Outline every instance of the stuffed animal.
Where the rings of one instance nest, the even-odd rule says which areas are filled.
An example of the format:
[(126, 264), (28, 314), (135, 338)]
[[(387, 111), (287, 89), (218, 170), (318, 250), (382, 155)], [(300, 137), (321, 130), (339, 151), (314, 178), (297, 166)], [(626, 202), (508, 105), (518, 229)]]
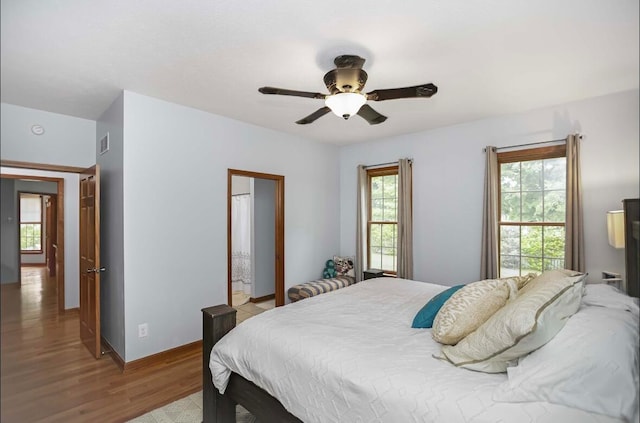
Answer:
[(335, 262), (330, 259), (326, 261), (324, 270), (323, 271), (323, 278), (327, 279), (336, 277), (336, 275)]
[(355, 277), (354, 262), (354, 257), (346, 257), (334, 256), (333, 259), (334, 265), (337, 275), (342, 276), (350, 276)]

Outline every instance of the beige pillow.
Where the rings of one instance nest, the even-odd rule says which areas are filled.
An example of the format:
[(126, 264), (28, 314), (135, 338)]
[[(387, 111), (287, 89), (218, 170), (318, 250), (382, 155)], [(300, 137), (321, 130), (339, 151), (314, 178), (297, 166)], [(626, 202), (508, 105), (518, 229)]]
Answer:
[(501, 279), (490, 279), (471, 283), (457, 291), (446, 301), (435, 317), (432, 330), (433, 339), (443, 344), (454, 345), (466, 336), (475, 330), (505, 304), (509, 298), (517, 295), (517, 283)]
[(506, 279), (513, 279), (516, 283), (518, 290), (520, 290), (524, 288), (530, 281), (537, 277), (537, 273), (529, 273), (529, 274), (522, 276), (515, 276), (511, 278), (503, 278)]
[(580, 305), (583, 284), (586, 274), (567, 270), (553, 270), (545, 272), (531, 281), (519, 293), (518, 297), (508, 303), (494, 314), (475, 331), (463, 339), (455, 346), (443, 345), (441, 358), (445, 359), (457, 366), (490, 373), (504, 372), (508, 366), (518, 358), (542, 346), (556, 335), (564, 325), (567, 319), (577, 311)]

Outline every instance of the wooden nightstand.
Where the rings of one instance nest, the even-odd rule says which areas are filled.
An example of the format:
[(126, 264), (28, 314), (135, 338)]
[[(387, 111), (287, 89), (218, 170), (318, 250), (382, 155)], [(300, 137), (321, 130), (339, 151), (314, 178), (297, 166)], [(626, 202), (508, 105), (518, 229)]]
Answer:
[(383, 277), (383, 271), (378, 269), (368, 269), (363, 272), (363, 276), (364, 280), (381, 277)]

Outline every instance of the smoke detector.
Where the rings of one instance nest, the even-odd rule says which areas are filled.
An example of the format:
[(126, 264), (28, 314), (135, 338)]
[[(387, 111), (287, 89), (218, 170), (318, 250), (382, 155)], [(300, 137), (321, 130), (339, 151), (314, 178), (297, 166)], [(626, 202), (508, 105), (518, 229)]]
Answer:
[(31, 132), (35, 135), (40, 135), (44, 134), (45, 130), (43, 126), (36, 124), (31, 127)]

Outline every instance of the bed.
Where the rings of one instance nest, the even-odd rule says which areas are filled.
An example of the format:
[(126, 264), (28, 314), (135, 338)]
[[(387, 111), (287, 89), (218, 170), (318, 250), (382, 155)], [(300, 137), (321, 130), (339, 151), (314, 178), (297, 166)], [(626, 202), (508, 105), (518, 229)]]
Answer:
[[(265, 312), (235, 327), (235, 310), (225, 305), (203, 309), (203, 416), (205, 422), (235, 422), (235, 404), (241, 404), (262, 422), (601, 422), (629, 422), (638, 419), (638, 306), (636, 301), (604, 285), (590, 288), (578, 311), (549, 343), (531, 354), (531, 361), (509, 369), (509, 373), (486, 373), (460, 368), (441, 358), (441, 345), (432, 339), (431, 329), (411, 329), (411, 321), (427, 300), (447, 288), (440, 285), (393, 278), (377, 278)], [(556, 383), (550, 389), (546, 380), (531, 394), (522, 383), (530, 375), (516, 374), (515, 370), (530, 368), (537, 375), (541, 375), (540, 360), (556, 363), (569, 374), (561, 390), (573, 390), (579, 396), (568, 394), (567, 403), (578, 400), (577, 407), (564, 405), (553, 397)], [(610, 357), (604, 365), (608, 380), (604, 381), (587, 360), (601, 360), (602, 356)], [(608, 415), (596, 412), (600, 407), (616, 409)], [(584, 361), (586, 370), (571, 370)], [(527, 394), (542, 395), (542, 400), (527, 398)], [(522, 384), (509, 389), (511, 381)], [(562, 373), (553, 370), (550, 379)]]

